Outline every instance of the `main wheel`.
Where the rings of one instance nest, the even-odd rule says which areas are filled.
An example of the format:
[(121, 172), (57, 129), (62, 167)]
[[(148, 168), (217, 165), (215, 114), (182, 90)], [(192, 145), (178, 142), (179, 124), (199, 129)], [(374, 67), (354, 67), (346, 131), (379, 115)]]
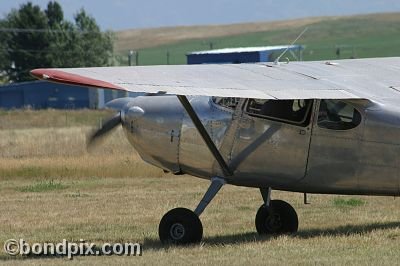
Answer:
[(286, 202), (281, 200), (271, 200), (268, 207), (264, 204), (260, 207), (256, 215), (255, 223), (256, 227), (258, 233), (262, 235), (269, 234), (280, 234), (293, 233), (297, 232), (298, 228), (298, 217), (296, 212), (292, 206)]
[(184, 208), (175, 208), (166, 213), (163, 217), (160, 222), (159, 229), (159, 237), (162, 243), (166, 244), (170, 243), (179, 245), (182, 244), (186, 244), (197, 243), (201, 241), (203, 233), (203, 229), (202, 224), (198, 216), (192, 211), (188, 209)]

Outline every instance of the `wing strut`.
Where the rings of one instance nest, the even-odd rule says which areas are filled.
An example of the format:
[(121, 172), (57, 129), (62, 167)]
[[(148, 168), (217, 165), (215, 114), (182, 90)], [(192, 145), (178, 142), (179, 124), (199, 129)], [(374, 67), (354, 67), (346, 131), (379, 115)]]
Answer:
[(212, 140), (207, 131), (194, 110), (190, 103), (185, 95), (176, 95), (191, 119), (195, 126), (198, 131), (205, 142), (208, 148), (215, 158), (226, 176), (232, 176), (233, 174), (219, 151)]

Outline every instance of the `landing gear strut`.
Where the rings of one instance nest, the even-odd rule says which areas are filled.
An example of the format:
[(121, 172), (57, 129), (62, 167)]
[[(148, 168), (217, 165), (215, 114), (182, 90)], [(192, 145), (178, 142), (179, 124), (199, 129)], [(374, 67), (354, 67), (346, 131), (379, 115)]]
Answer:
[(225, 184), (225, 180), (218, 177), (211, 178), (211, 183), (207, 191), (195, 210), (194, 212), (185, 208), (175, 208), (166, 213), (161, 220), (159, 227), (159, 237), (162, 243), (178, 244), (186, 244), (197, 243), (201, 241), (203, 233), (203, 228), (199, 217), (224, 184)]
[[(203, 228), (199, 217), (224, 184), (226, 183), (224, 178), (218, 177), (214, 177), (207, 191), (194, 212), (184, 208), (176, 208), (166, 213), (161, 220), (159, 227), (159, 236), (162, 243), (183, 244), (197, 243), (201, 241), (203, 232)], [(270, 200), (271, 188), (260, 188), (264, 203), (259, 209), (256, 216), (256, 229), (259, 234), (284, 233), (289, 233), (296, 232), (298, 227), (298, 220), (296, 212), (288, 203), (278, 200)], [(189, 116), (213, 156), (223, 172), (223, 177), (228, 177), (234, 174), (212, 140), (206, 129), (185, 95), (176, 95)]]
[(272, 234), (286, 234), (293, 233), (297, 232), (298, 226), (298, 218), (296, 212), (292, 206), (288, 203), (284, 201), (280, 200), (270, 200), (271, 188), (266, 189), (260, 188), (264, 200), (264, 204), (260, 207), (256, 215), (255, 223), (257, 232), (261, 235)]
[[(178, 244), (176, 245), (196, 243), (201, 241), (203, 233), (203, 228), (199, 217), (224, 184), (225, 180), (222, 178), (216, 177), (211, 179), (211, 183), (206, 193), (194, 211), (184, 208), (175, 208), (166, 213), (161, 220), (159, 227), (159, 236), (162, 243), (167, 244)], [(255, 222), (257, 232), (261, 235), (274, 234), (288, 234), (297, 232), (298, 226), (298, 217), (293, 207), (285, 201), (279, 200), (270, 200), (271, 191), (270, 187), (266, 189), (262, 188), (260, 190), (263, 197), (264, 203), (259, 209), (256, 215)]]

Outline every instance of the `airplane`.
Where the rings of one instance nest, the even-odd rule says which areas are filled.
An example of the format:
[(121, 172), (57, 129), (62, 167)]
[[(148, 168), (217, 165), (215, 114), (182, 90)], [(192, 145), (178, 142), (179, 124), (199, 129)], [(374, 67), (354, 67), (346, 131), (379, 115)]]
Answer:
[(162, 243), (187, 244), (201, 242), (203, 234), (203, 227), (199, 217), (224, 184), (259, 188), (263, 201), (254, 219), (258, 234), (290, 234), (298, 231), (298, 219), (295, 209), (288, 203), (281, 200), (271, 200), (271, 191), (276, 190), (305, 193), (359, 195), (400, 196), (400, 57), (363, 59), (281, 63), (155, 66), (48, 69), (38, 69), (30, 71), (34, 77), (52, 82), (132, 92), (144, 92), (148, 95), (132, 98), (128, 97), (112, 100), (108, 106), (119, 111), (91, 136), (88, 142), (89, 146), (94, 144), (117, 126), (122, 125), (128, 139), (144, 161), (176, 175), (185, 174), (210, 180), (210, 185), (194, 211), (186, 208), (175, 208), (164, 214), (159, 225), (159, 237)]

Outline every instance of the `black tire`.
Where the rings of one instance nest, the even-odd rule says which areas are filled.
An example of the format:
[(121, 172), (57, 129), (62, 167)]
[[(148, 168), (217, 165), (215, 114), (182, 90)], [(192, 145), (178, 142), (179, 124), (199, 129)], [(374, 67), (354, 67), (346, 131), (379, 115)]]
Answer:
[(159, 235), (160, 241), (164, 244), (173, 244), (180, 245), (196, 243), (200, 242), (202, 238), (203, 233), (203, 229), (202, 224), (198, 216), (192, 211), (188, 209), (184, 208), (175, 208), (166, 213), (161, 220), (159, 226)]
[(264, 204), (260, 207), (256, 215), (255, 223), (257, 232), (261, 235), (274, 234), (288, 234), (297, 232), (298, 228), (298, 217), (296, 212), (292, 206), (288, 203), (284, 201), (280, 200), (271, 200), (269, 208)]

